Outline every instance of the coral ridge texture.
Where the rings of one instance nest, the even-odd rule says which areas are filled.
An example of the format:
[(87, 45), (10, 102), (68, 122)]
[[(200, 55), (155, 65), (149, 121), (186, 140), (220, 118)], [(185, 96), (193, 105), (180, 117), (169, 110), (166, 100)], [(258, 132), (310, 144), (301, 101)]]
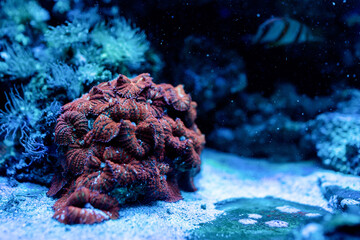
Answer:
[(60, 196), (54, 206), (55, 213), (54, 218), (63, 223), (70, 224), (91, 224), (100, 222), (105, 220), (118, 218), (121, 204), (135, 201), (146, 202), (153, 200), (163, 200), (171, 202), (183, 199), (179, 190), (190, 191), (197, 191), (192, 179), (200, 170), (200, 154), (205, 143), (205, 138), (194, 122), (196, 118), (196, 103), (191, 100), (191, 96), (185, 93), (182, 84), (175, 87), (169, 84), (155, 84), (149, 74), (145, 73), (130, 79), (122, 74), (112, 81), (101, 83), (94, 87), (86, 94), (62, 107), (62, 113), (58, 119), (55, 129), (55, 142), (60, 146), (62, 171), (57, 173), (48, 192), (48, 196)]

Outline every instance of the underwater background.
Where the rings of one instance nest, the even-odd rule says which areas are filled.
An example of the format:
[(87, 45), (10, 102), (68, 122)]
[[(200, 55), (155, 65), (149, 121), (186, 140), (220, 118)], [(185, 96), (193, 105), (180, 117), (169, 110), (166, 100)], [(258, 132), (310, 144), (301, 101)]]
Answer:
[[(79, 239), (94, 239), (101, 235), (106, 239), (360, 239), (360, 65), (360, 2), (355, 0), (312, 1), (306, 0), (251, 0), (146, 1), (20, 0), (2, 0), (0, 6), (0, 119), (0, 239), (68, 239), (75, 234), (80, 234)], [(168, 84), (175, 86), (178, 98), (174, 100), (164, 97), (167, 107), (161, 110), (161, 117), (168, 116), (185, 128), (178, 131), (176, 144), (192, 151), (190, 167), (175, 163), (172, 171), (177, 181), (169, 183), (172, 199), (182, 201), (164, 203), (157, 192), (130, 187), (116, 197), (121, 204), (119, 219), (93, 225), (63, 225), (52, 218), (57, 200), (71, 184), (69, 178), (75, 181), (78, 174), (75, 170), (64, 171), (67, 155), (55, 129), (68, 103), (75, 102), (71, 111), (83, 112), (76, 99), (99, 90), (102, 83), (117, 79), (120, 73), (132, 79), (143, 73), (149, 73), (152, 78), (139, 92), (152, 86), (162, 94), (172, 89)], [(173, 152), (175, 162), (187, 158), (177, 151)], [(146, 103), (156, 106), (155, 96), (147, 97)], [(162, 176), (169, 182), (172, 174)], [(183, 182), (184, 175), (191, 180), (187, 183)], [(145, 138), (157, 136), (147, 132)], [(198, 156), (201, 152), (201, 172)], [(171, 169), (170, 160), (165, 160)], [(206, 139), (205, 150), (202, 145)], [(150, 193), (157, 196), (152, 199)]]

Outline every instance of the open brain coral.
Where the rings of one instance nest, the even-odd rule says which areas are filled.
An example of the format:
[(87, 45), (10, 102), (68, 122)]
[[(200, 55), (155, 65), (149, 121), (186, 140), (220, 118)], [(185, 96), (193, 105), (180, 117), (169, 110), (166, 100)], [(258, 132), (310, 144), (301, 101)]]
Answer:
[(118, 218), (119, 204), (134, 201), (166, 200), (170, 202), (182, 199), (180, 189), (186, 191), (196, 191), (193, 181), (193, 176), (199, 172), (201, 163), (199, 155), (205, 143), (204, 137), (194, 122), (196, 115), (196, 103), (192, 101), (190, 95), (185, 93), (182, 85), (175, 87), (169, 84), (154, 84), (149, 74), (144, 73), (132, 79), (120, 74), (115, 80), (102, 83), (92, 88), (90, 92), (62, 107), (62, 113), (58, 119), (55, 131), (55, 140), (62, 148), (64, 155), (62, 162), (63, 172), (56, 175), (48, 192), (49, 196), (61, 195), (61, 198), (54, 205), (55, 214), (54, 218), (63, 223), (69, 224), (82, 223), (91, 224), (105, 220)]

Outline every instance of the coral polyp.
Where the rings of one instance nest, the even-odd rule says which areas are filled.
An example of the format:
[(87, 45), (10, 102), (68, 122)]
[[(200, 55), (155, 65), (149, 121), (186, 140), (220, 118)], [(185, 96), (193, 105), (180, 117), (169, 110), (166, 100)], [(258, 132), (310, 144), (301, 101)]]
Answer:
[(200, 154), (205, 143), (205, 138), (194, 122), (196, 118), (196, 103), (191, 101), (190, 95), (186, 94), (182, 85), (175, 87), (168, 84), (155, 84), (149, 74), (144, 73), (134, 78), (130, 79), (123, 75), (119, 75), (115, 80), (102, 83), (92, 88), (90, 92), (62, 107), (62, 113), (58, 119), (55, 131), (55, 141), (60, 147), (63, 156), (61, 160), (63, 171), (55, 175), (51, 186), (48, 192), (48, 196), (62, 196), (54, 205), (55, 214), (54, 218), (63, 223), (70, 224), (91, 224), (118, 217), (119, 204), (136, 200), (140, 201), (163, 200), (172, 202), (182, 199), (180, 190), (189, 191), (196, 191), (193, 181), (194, 176), (200, 171)]

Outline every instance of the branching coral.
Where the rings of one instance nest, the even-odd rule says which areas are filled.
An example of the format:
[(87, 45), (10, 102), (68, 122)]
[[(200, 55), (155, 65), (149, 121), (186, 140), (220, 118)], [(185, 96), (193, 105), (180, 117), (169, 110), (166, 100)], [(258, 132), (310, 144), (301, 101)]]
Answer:
[(30, 159), (31, 162), (35, 161), (39, 161), (44, 158), (44, 157), (47, 153), (48, 149), (47, 148), (44, 144), (43, 142), (43, 138), (41, 135), (33, 134), (34, 135), (26, 136), (21, 142), (22, 146), (24, 147), (24, 151), (22, 154), (24, 157)]
[(41, 24), (46, 21), (50, 19), (49, 13), (45, 9), (41, 7), (37, 1), (29, 0), (31, 1), (13, 0), (7, 0), (0, 3), (0, 5), (5, 16), (18, 24), (23, 24), (30, 23), (33, 27), (37, 27)]
[(81, 82), (78, 78), (73, 68), (70, 66), (66, 64), (60, 63), (56, 63), (58, 64), (51, 64), (51, 74), (52, 75), (47, 78), (47, 83), (49, 87), (54, 88), (61, 88), (66, 91), (68, 99), (73, 99), (79, 96), (82, 89)]
[(15, 88), (6, 94), (7, 101), (4, 110), (0, 110), (0, 134), (1, 142), (0, 147), (6, 147), (7, 153), (1, 154), (0, 159), (1, 168), (6, 166), (6, 174), (13, 177), (17, 180), (22, 181), (30, 181), (48, 185), (50, 181), (49, 175), (51, 166), (48, 161), (49, 149), (49, 143), (46, 147), (47, 138), (45, 133), (40, 132), (37, 128), (38, 123), (43, 120), (43, 111), (39, 110), (33, 101), (32, 95), (26, 88), (22, 88), (20, 92)]
[(29, 30), (28, 26), (31, 26), (35, 32), (41, 32), (45, 30), (46, 26), (45, 22), (50, 18), (48, 11), (41, 7), (37, 1), (31, 0), (27, 1), (21, 0), (6, 0), (0, 2), (0, 35), (6, 36), (10, 38), (11, 42), (15, 41), (22, 44), (27, 45), (31, 42), (31, 37), (35, 37), (31, 34), (29, 34)]
[(43, 116), (42, 116), (44, 119), (47, 126), (49, 126), (56, 122), (57, 117), (60, 115), (61, 111), (61, 105), (58, 101), (54, 100), (48, 107), (44, 109)]
[(17, 44), (7, 45), (9, 44), (3, 44), (0, 48), (2, 50), (0, 53), (0, 76), (5, 75), (9, 75), (9, 79), (24, 78), (31, 77), (40, 67), (38, 62), (34, 58), (31, 52)]
[(109, 70), (105, 70), (103, 66), (93, 63), (87, 63), (87, 64), (80, 66), (77, 71), (78, 78), (82, 80), (85, 84), (86, 85), (90, 85), (94, 82), (102, 82), (108, 80), (110, 80), (112, 75), (110, 71)]
[(149, 43), (146, 39), (145, 33), (141, 31), (137, 28), (133, 28), (130, 23), (123, 18), (115, 19), (111, 24), (111, 26), (107, 26), (103, 23), (97, 25), (91, 34), (91, 37), (94, 43), (102, 49), (102, 52), (100, 56), (100, 60), (106, 64), (110, 64), (115, 65), (124, 64), (128, 67), (133, 68), (137, 68), (141, 63), (145, 61), (145, 54), (149, 49)]
[(56, 12), (57, 13), (65, 13), (71, 9), (71, 4), (70, 0), (55, 0), (55, 5), (53, 7), (52, 11)]
[(196, 115), (196, 103), (191, 101), (191, 96), (185, 93), (182, 85), (175, 87), (168, 84), (154, 84), (149, 74), (142, 74), (132, 79), (122, 75), (112, 81), (102, 83), (92, 88), (89, 93), (62, 107), (63, 113), (58, 119), (55, 131), (55, 141), (63, 148), (64, 156), (62, 163), (64, 172), (55, 176), (51, 187), (48, 192), (48, 196), (63, 195), (54, 205), (55, 213), (54, 218), (61, 222), (69, 224), (78, 223), (86, 223), (90, 224), (118, 217), (119, 202), (124, 202), (137, 200), (144, 201), (155, 200), (176, 201), (181, 199), (180, 189), (187, 191), (196, 191), (193, 181), (194, 175), (199, 172), (201, 163), (199, 155), (206, 140), (194, 122)]
[[(93, 8), (88, 11), (79, 15), (72, 11), (72, 21), (56, 27), (50, 27), (45, 34), (45, 40), (50, 52), (52, 56), (65, 62), (69, 62), (69, 55), (72, 56), (71, 63), (76, 66), (81, 74), (86, 74), (84, 82), (87, 80), (92, 81), (95, 79), (110, 80), (106, 79), (109, 75), (110, 71), (115, 72), (124, 72), (128, 73), (132, 70), (142, 67), (154, 69), (155, 73), (160, 70), (162, 65), (160, 60), (153, 51), (150, 51), (150, 45), (144, 32), (137, 28), (129, 21), (123, 18), (112, 19), (106, 24), (98, 19), (97, 8)], [(157, 69), (154, 68), (152, 61), (157, 65)], [(99, 69), (108, 69), (108, 73)], [(90, 75), (88, 74), (90, 69)]]
[[(149, 50), (150, 46), (145, 34), (139, 28), (133, 27), (131, 23), (123, 18), (113, 19), (107, 26), (103, 21), (90, 30), (91, 24), (91, 20), (81, 19), (76, 19), (72, 22), (67, 22), (66, 25), (61, 25), (56, 27), (52, 27), (46, 32), (45, 37), (48, 45), (53, 48), (53, 51), (61, 55), (66, 53), (71, 46), (76, 58), (82, 59), (83, 63), (100, 63), (109, 67), (116, 69), (126, 66), (126, 68), (137, 69), (145, 60), (145, 53)], [(77, 59), (78, 62), (82, 61)]]
[(67, 48), (75, 44), (83, 43), (88, 41), (88, 36), (89, 28), (90, 27), (85, 24), (78, 22), (66, 22), (66, 24), (55, 27), (50, 27), (50, 28), (45, 34), (45, 38), (47, 42), (51, 47), (58, 48)]
[(5, 139), (14, 140), (20, 133), (20, 139), (23, 139), (26, 134), (39, 118), (40, 117), (40, 113), (38, 109), (34, 108), (34, 106), (31, 102), (26, 96), (22, 97), (16, 87), (15, 90), (11, 89), (10, 93), (6, 95), (7, 101), (5, 105), (5, 111), (0, 109), (0, 134), (5, 134)]

